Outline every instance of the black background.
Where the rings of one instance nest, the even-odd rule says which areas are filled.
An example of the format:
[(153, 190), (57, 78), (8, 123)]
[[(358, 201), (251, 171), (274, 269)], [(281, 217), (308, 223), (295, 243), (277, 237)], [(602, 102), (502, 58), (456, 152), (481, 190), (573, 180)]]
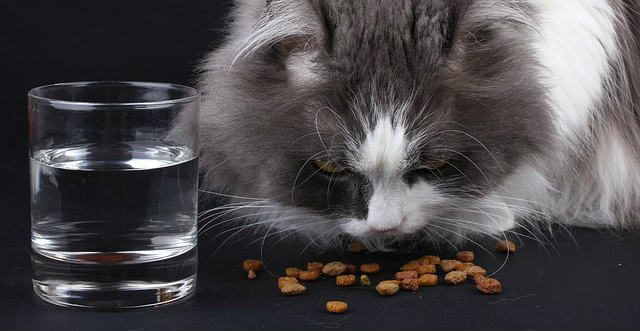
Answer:
[[(221, 41), (224, 14), (229, 8), (229, 2), (214, 0), (156, 1), (53, 1), (3, 1), (0, 5), (1, 116), (0, 201), (0, 329), (29, 329), (40, 330), (63, 329), (126, 329), (153, 330), (176, 329), (312, 329), (335, 328), (358, 329), (467, 329), (634, 329), (640, 327), (640, 289), (638, 259), (640, 244), (637, 234), (577, 229), (554, 234), (553, 247), (543, 247), (532, 241), (528, 241), (497, 275), (503, 282), (504, 292), (496, 296), (483, 296), (469, 284), (422, 289), (416, 293), (403, 292), (393, 297), (380, 297), (370, 288), (336, 288), (331, 279), (309, 285), (309, 290), (300, 297), (283, 297), (278, 293), (273, 275), (263, 271), (257, 280), (249, 282), (239, 267), (242, 258), (260, 256), (260, 243), (246, 244), (255, 237), (239, 235), (240, 240), (229, 240), (217, 254), (211, 254), (227, 237), (212, 231), (200, 237), (200, 268), (197, 295), (185, 303), (164, 307), (113, 313), (58, 308), (39, 301), (31, 292), (29, 246), (29, 207), (26, 135), (26, 93), (30, 88), (55, 82), (89, 80), (133, 80), (169, 82), (193, 85), (195, 65), (205, 52)], [(302, 265), (312, 259), (327, 261), (338, 259), (354, 263), (380, 262), (384, 274), (373, 277), (373, 281), (391, 277), (402, 262), (424, 254), (426, 250), (409, 254), (345, 254), (334, 251), (321, 254), (307, 251), (299, 255), (304, 245), (296, 242), (281, 242), (272, 248), (273, 241), (267, 240), (262, 258), (273, 273), (280, 274), (285, 266)], [(476, 247), (478, 262), (491, 272), (497, 270), (505, 256), (485, 253)], [(350, 302), (350, 311), (343, 315), (330, 315), (324, 311), (324, 301), (333, 299)], [(452, 253), (442, 250), (443, 258)]]

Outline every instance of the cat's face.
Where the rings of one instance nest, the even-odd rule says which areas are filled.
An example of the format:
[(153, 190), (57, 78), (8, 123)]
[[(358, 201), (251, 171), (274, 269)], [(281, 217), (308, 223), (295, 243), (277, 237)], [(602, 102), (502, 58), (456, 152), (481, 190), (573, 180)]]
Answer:
[[(261, 201), (239, 211), (273, 227), (317, 234), (346, 234), (364, 239), (396, 239), (408, 235), (439, 235), (452, 238), (451, 233), (470, 229), (483, 221), (484, 231), (500, 228), (514, 216), (507, 206), (500, 206), (500, 188), (516, 167), (543, 153), (550, 143), (551, 122), (528, 43), (525, 8), (503, 7), (499, 1), (272, 1), (268, 5), (240, 4), (235, 13), (237, 21), (229, 44), (213, 54), (203, 80), (202, 159), (206, 188)], [(506, 13), (519, 16), (505, 20)]]

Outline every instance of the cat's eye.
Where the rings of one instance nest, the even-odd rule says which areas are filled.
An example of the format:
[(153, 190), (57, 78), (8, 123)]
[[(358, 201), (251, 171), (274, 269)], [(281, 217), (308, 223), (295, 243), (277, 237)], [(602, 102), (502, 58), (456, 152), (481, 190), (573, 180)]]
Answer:
[(313, 159), (313, 164), (320, 170), (326, 173), (333, 174), (341, 173), (345, 171), (346, 170), (342, 167), (337, 165), (321, 159), (315, 159), (314, 161)]
[(439, 169), (447, 165), (448, 163), (445, 161), (435, 161), (426, 165), (425, 168), (429, 170), (434, 170)]

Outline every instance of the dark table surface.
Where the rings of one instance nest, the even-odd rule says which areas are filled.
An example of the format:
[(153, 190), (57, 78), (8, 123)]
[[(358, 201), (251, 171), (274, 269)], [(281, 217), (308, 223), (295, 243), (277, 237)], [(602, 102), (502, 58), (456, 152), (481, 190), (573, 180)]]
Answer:
[[(635, 233), (617, 233), (579, 229), (556, 233), (552, 247), (544, 247), (533, 241), (524, 241), (518, 251), (497, 274), (503, 285), (503, 294), (489, 296), (479, 293), (471, 283), (454, 286), (441, 284), (414, 292), (401, 292), (391, 297), (380, 297), (372, 287), (337, 288), (332, 279), (309, 283), (307, 292), (299, 296), (285, 297), (279, 293), (274, 276), (265, 271), (259, 272), (257, 280), (249, 281), (240, 266), (242, 258), (260, 257), (260, 243), (248, 244), (255, 236), (240, 236), (227, 242), (216, 254), (212, 254), (228, 236), (212, 231), (199, 237), (199, 270), (197, 292), (192, 298), (182, 303), (153, 308), (115, 312), (106, 312), (61, 308), (41, 301), (32, 293), (29, 239), (28, 190), (25, 186), (26, 172), (15, 169), (3, 169), (1, 180), (6, 189), (1, 204), (3, 226), (0, 256), (0, 329), (47, 330), (63, 329), (76, 330), (130, 329), (141, 330), (200, 329), (507, 329), (637, 329), (639, 325), (640, 266), (637, 255), (640, 250), (640, 236)], [(408, 253), (374, 253), (356, 254), (333, 251), (319, 253), (309, 249), (300, 255), (303, 243), (284, 240), (276, 244), (274, 239), (265, 242), (262, 258), (271, 272), (281, 276), (286, 266), (302, 266), (309, 260), (329, 261), (338, 260), (353, 263), (377, 262), (382, 265), (382, 274), (371, 277), (373, 281), (390, 278), (404, 261), (429, 253), (426, 249)], [(477, 253), (476, 262), (492, 272), (498, 269), (505, 255), (492, 255), (470, 246)], [(349, 302), (350, 310), (341, 316), (325, 312), (324, 305), (329, 299)], [(442, 257), (450, 256), (451, 252), (442, 247)]]

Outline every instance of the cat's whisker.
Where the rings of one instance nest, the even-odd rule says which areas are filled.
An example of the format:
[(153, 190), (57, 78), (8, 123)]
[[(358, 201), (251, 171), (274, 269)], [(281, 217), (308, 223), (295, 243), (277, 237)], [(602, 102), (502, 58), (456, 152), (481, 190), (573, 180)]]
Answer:
[(334, 226), (329, 228), (328, 230), (323, 232), (318, 235), (305, 246), (301, 251), (298, 256), (298, 258), (300, 258), (306, 250), (309, 247), (317, 240), (328, 233), (335, 230), (338, 226), (339, 225), (334, 225)]
[(197, 191), (204, 193), (230, 198), (239, 199), (249, 200), (258, 201), (264, 201), (267, 200), (263, 198), (247, 197), (240, 196), (227, 194), (201, 189)]
[(497, 260), (497, 259), (493, 253), (488, 250), (483, 246), (470, 238), (464, 235), (452, 230), (448, 229), (445, 227), (430, 223), (429, 226), (435, 227), (442, 230), (449, 232), (453, 234), (461, 237), (477, 246), (487, 253), (495, 259)]
[(470, 138), (476, 142), (483, 148), (484, 148), (493, 159), (498, 167), (504, 172), (504, 170), (502, 166), (498, 160), (494, 155), (487, 147), (486, 145), (482, 143), (482, 142), (472, 135), (466, 132), (459, 130), (451, 129), (446, 130), (440, 131), (440, 133), (446, 133), (450, 132), (459, 133), (469, 137)]
[[(217, 227), (235, 220), (248, 218), (253, 216), (257, 216), (271, 214), (275, 211), (265, 211), (267, 212), (252, 213), (239, 216), (214, 224), (216, 225), (209, 226), (207, 229), (206, 224), (199, 232), (198, 230), (198, 235), (201, 235), (209, 231), (213, 228)], [(217, 236), (213, 238), (213, 239), (217, 238)], [(212, 219), (210, 222), (213, 221)], [(227, 232), (222, 232), (225, 233)]]

